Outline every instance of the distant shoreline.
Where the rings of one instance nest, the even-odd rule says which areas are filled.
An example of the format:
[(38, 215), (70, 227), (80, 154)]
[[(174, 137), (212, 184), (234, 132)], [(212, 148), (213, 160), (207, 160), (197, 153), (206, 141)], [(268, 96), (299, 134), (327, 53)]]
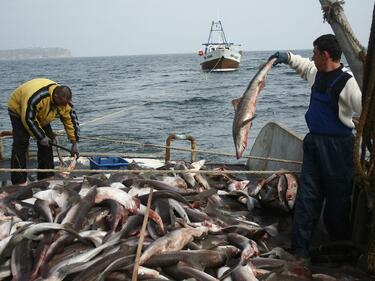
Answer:
[(71, 58), (72, 56), (70, 50), (62, 48), (30, 48), (26, 49), (18, 49), (4, 50), (0, 50), (0, 60), (17, 60), (34, 59), (57, 58)]

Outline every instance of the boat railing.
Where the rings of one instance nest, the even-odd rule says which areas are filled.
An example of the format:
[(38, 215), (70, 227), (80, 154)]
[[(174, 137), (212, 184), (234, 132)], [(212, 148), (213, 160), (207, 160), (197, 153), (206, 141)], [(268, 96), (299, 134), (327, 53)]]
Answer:
[(203, 43), (201, 44), (205, 46), (216, 45), (228, 45), (233, 46), (231, 45), (236, 46), (242, 46), (239, 44), (230, 43), (220, 42), (222, 43), (218, 42), (214, 42), (212, 43)]
[[(234, 153), (227, 153), (222, 151), (218, 151), (197, 149), (195, 138), (189, 135), (170, 134), (166, 141), (166, 145), (161, 145), (116, 139), (110, 139), (102, 137), (82, 137), (82, 141), (109, 142), (117, 144), (125, 144), (140, 145), (142, 149), (142, 153), (145, 147), (150, 147), (152, 151), (152, 155), (143, 153), (134, 155), (134, 153), (124, 152), (102, 152), (98, 151), (94, 152), (81, 152), (79, 156), (86, 157), (105, 155), (118, 156), (123, 158), (140, 159), (154, 159), (165, 163), (171, 160), (171, 150), (182, 152), (190, 152), (191, 157), (190, 158), (191, 162), (195, 161), (198, 153), (202, 157), (202, 155), (226, 156), (235, 158)], [(221, 166), (229, 167), (230, 173), (241, 175), (245, 177), (261, 176), (267, 174), (271, 174), (278, 171), (256, 170), (254, 169), (250, 170), (246, 168), (245, 163), (237, 162), (236, 163), (222, 162), (218, 163), (207, 161), (207, 163), (210, 167)], [(0, 168), (1, 178), (3, 182), (9, 179), (9, 174), (4, 174), (17, 170), (31, 172), (46, 171), (50, 170), (45, 170), (35, 169), (37, 163), (36, 160), (36, 151), (31, 150), (28, 154), (29, 164), (30, 169), (13, 169), (9, 168), (10, 164), (9, 157), (6, 159), (2, 158)], [(268, 156), (264, 157), (256, 155), (250, 155), (247, 157), (243, 157), (242, 160), (246, 159), (270, 161), (283, 163), (282, 166), (292, 163), (300, 166), (300, 161), (274, 158)], [(185, 140), (190, 141), (190, 148), (186, 148), (173, 146), (170, 144), (175, 140)], [(64, 161), (69, 161), (70, 155), (57, 151), (57, 154), (60, 154), (59, 160), (64, 159), (61, 164), (62, 168), (55, 169), (57, 170), (55, 171), (64, 172)], [(2, 140), (5, 138), (10, 138), (11, 132), (7, 131), (6, 133), (0, 133), (0, 150), (3, 151), (3, 144)], [(86, 173), (95, 172), (87, 169), (75, 169), (75, 173)], [(164, 160), (163, 157), (163, 152), (155, 153), (154, 148), (164, 149)], [(107, 171), (110, 172), (118, 172), (117, 170)], [(290, 172), (299, 173), (299, 170)], [(178, 157), (182, 156), (179, 154), (174, 156)], [(180, 159), (173, 161), (185, 161)], [(209, 173), (214, 171), (205, 171)], [(204, 159), (207, 157), (204, 157), (199, 159)]]

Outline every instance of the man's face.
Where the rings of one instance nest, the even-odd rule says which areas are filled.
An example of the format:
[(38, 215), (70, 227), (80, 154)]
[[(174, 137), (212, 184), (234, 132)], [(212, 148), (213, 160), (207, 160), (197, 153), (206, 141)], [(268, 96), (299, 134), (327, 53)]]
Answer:
[(55, 92), (53, 94), (53, 103), (57, 106), (65, 106), (69, 103), (69, 99), (68, 101), (67, 99), (60, 96)]
[(312, 59), (313, 60), (315, 65), (318, 70), (319, 71), (320, 71), (324, 70), (326, 63), (327, 59), (326, 56), (326, 52), (322, 52), (315, 46), (313, 50), (313, 54)]

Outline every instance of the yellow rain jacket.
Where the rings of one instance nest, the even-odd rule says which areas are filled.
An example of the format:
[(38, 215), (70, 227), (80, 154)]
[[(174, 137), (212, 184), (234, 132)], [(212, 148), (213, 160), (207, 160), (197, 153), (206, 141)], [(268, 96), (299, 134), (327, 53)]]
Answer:
[(53, 104), (52, 94), (54, 89), (60, 85), (51, 80), (43, 78), (38, 78), (26, 82), (13, 91), (10, 96), (8, 102), (8, 107), (12, 114), (16, 114), (21, 120), (24, 126), (32, 136), (38, 140), (43, 139), (46, 135), (42, 127), (53, 121), (56, 117), (58, 115), (63, 123), (68, 137), (72, 143), (79, 141), (79, 125), (77, 117), (72, 104), (69, 104), (65, 106), (57, 106)]

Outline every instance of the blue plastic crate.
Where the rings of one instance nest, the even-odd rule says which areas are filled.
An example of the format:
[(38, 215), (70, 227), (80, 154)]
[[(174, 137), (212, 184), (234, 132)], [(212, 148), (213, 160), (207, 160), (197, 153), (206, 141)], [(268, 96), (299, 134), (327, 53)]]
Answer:
[(124, 159), (120, 157), (97, 156), (96, 156), (94, 156), (89, 158), (90, 162), (90, 169), (96, 170), (99, 169), (105, 170), (110, 169), (126, 169), (129, 163)]

